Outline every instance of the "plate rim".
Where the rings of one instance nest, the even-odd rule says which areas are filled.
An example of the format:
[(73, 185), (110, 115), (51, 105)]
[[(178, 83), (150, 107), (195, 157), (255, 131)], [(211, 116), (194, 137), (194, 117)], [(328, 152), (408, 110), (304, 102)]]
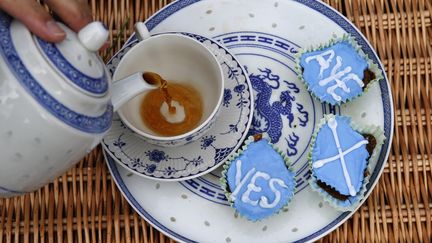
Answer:
[[(314, 0), (291, 0), (301, 4), (323, 15), (335, 23), (345, 31), (360, 38), (366, 45), (364, 48), (368, 48), (373, 55), (371, 58), (375, 60), (383, 72), (383, 80), (379, 81), (381, 96), (388, 96), (386, 101), (391, 109), (388, 113), (384, 112), (384, 133), (388, 132), (389, 136), (387, 137), (383, 146), (377, 163), (380, 167), (377, 172), (376, 168), (370, 178), (375, 177), (373, 181), (367, 185), (368, 189), (363, 200), (353, 211), (340, 213), (340, 216), (322, 228), (311, 234), (303, 238), (296, 241), (297, 242), (308, 242), (318, 240), (333, 231), (345, 222), (360, 208), (370, 195), (377, 184), (384, 170), (384, 168), (389, 156), (394, 133), (394, 110), (392, 90), (384, 67), (378, 55), (367, 39), (359, 29), (348, 19), (328, 4)], [(204, 0), (177, 0), (162, 8), (153, 15), (148, 18), (145, 22), (150, 31), (151, 30), (162, 21), (176, 12), (190, 5)], [(177, 240), (181, 240), (176, 236), (178, 234), (168, 229), (164, 230), (159, 230)], [(154, 225), (154, 222), (149, 220), (138, 211), (136, 211), (158, 230), (160, 229)], [(350, 32), (339, 23), (343, 21), (347, 28), (349, 28), (354, 31), (354, 34)], [(387, 113), (390, 122), (386, 128), (386, 115)], [(166, 13), (171, 7), (174, 11), (171, 13)], [(126, 41), (128, 42), (135, 36), (133, 35)], [(186, 238), (186, 241), (194, 242), (195, 241)], [(113, 177), (115, 181), (117, 185), (117, 178)], [(125, 196), (129, 203), (129, 198), (125, 195)], [(323, 11), (327, 11), (327, 15), (323, 12)], [(384, 88), (385, 93), (381, 92)], [(333, 14), (333, 16), (329, 16), (328, 14)], [(183, 236), (179, 235), (180, 237), (184, 238)], [(174, 5), (179, 5), (178, 7)], [(285, 1), (289, 0), (281, 0)]]

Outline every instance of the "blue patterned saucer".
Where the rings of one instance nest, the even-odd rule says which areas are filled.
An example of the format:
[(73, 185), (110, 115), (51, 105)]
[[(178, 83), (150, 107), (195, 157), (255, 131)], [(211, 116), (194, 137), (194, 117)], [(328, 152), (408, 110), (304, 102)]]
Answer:
[[(205, 174), (216, 168), (233, 152), (239, 147), (246, 136), (252, 120), (253, 111), (252, 93), (251, 95), (252, 86), (245, 71), (233, 55), (218, 43), (205, 37), (188, 33), (181, 33), (199, 41), (213, 52), (223, 69), (225, 82), (224, 98), (220, 113), (213, 128), (200, 139), (184, 146), (170, 148), (155, 146), (138, 137), (135, 133), (124, 125), (117, 114), (114, 116), (112, 128), (104, 138), (102, 143), (106, 151), (120, 164), (137, 174), (148, 178), (169, 181), (174, 181), (190, 179)], [(107, 66), (109, 70), (113, 74), (121, 58), (139, 41), (133, 39), (108, 62)]]

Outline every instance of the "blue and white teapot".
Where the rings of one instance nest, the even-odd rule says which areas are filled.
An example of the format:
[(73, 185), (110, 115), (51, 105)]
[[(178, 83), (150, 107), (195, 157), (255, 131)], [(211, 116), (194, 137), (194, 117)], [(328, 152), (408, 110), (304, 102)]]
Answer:
[[(0, 197), (15, 196), (36, 190), (63, 173), (81, 159), (96, 146), (110, 127), (114, 110), (111, 101), (111, 84), (110, 77), (103, 62), (96, 52), (107, 40), (108, 32), (100, 22), (94, 22), (85, 27), (77, 34), (61, 24), (67, 35), (63, 42), (55, 44), (45, 42), (32, 34), (23, 24), (0, 11), (0, 177)], [(150, 86), (142, 81), (143, 86)]]

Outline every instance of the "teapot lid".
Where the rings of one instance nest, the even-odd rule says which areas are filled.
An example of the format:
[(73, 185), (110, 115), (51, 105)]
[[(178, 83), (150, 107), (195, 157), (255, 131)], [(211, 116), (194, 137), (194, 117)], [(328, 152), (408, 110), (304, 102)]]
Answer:
[(54, 69), (63, 76), (64, 79), (82, 92), (95, 97), (101, 97), (106, 95), (109, 89), (108, 79), (103, 62), (97, 54), (97, 52), (107, 40), (109, 33), (101, 22), (92, 22), (86, 26), (81, 30), (77, 34), (62, 23), (58, 23), (61, 28), (65, 31), (66, 35), (65, 40), (59, 43), (50, 43), (43, 40), (36, 36), (32, 36), (43, 54)]

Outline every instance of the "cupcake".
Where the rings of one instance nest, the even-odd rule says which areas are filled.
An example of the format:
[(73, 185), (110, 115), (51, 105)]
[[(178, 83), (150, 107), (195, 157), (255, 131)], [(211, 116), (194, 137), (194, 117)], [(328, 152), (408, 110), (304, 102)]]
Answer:
[(371, 84), (383, 78), (382, 73), (377, 64), (372, 62), (361, 49), (357, 42), (353, 38), (346, 35), (341, 38), (333, 40), (326, 44), (316, 48), (304, 49), (300, 50), (297, 54), (296, 65), (296, 70), (300, 79), (305, 83), (309, 91), (318, 99), (323, 102), (333, 105), (339, 105), (342, 103), (346, 103), (363, 94)]
[(316, 191), (332, 206), (341, 211), (352, 211), (358, 206), (364, 197), (366, 190), (366, 185), (369, 180), (369, 170), (368, 166), (370, 161), (377, 159), (380, 149), (385, 139), (383, 132), (379, 127), (374, 126), (360, 127), (351, 122), (350, 117), (327, 115), (320, 122), (312, 139), (309, 157), (309, 163), (312, 174), (309, 182), (312, 188)]
[(268, 217), (277, 213), (286, 206), (294, 195), (295, 183), (295, 175), (290, 169), (288, 163), (288, 158), (270, 144), (267, 140), (259, 135), (249, 137), (242, 149), (229, 159), (224, 166), (222, 174), (221, 182), (226, 194), (226, 196), (232, 207), (242, 216), (251, 221), (258, 221)]

